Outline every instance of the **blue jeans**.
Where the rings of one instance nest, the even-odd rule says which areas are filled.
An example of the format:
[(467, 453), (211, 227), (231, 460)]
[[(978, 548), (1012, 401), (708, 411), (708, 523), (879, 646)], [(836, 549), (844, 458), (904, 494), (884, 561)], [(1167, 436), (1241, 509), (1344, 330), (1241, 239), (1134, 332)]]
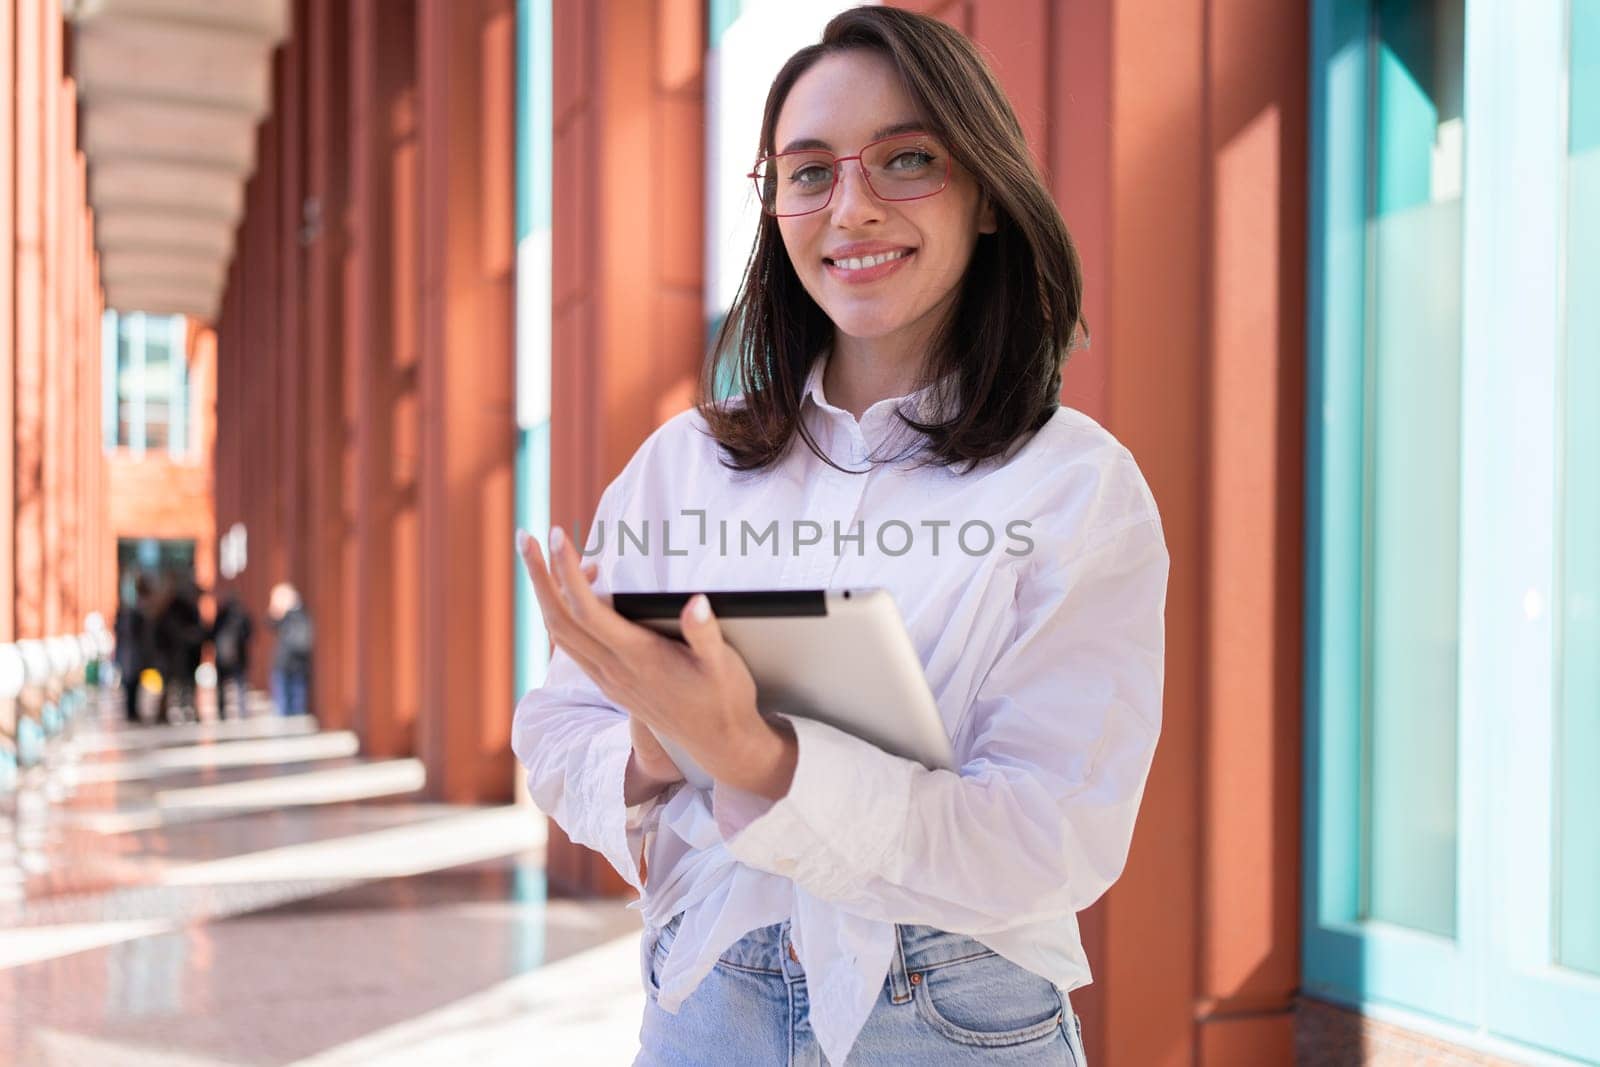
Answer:
[(275, 668), (271, 673), (270, 681), (273, 699), (280, 715), (297, 715), (306, 714), (308, 710), (308, 672)]
[[(896, 926), (897, 944), (882, 992), (843, 1067), (910, 1064), (992, 1064), (1085, 1066), (1080, 1026), (1066, 995), (1051, 982), (1007, 960), (973, 939), (924, 926)], [(731, 947), (673, 1015), (657, 1005), (657, 976), (681, 921), (681, 914), (666, 925), (651, 951), (650, 978), (636, 1066), (695, 1065), (738, 1067), (755, 1064), (818, 1067), (825, 1063), (809, 1021), (806, 976), (789, 954), (788, 922), (753, 930)]]

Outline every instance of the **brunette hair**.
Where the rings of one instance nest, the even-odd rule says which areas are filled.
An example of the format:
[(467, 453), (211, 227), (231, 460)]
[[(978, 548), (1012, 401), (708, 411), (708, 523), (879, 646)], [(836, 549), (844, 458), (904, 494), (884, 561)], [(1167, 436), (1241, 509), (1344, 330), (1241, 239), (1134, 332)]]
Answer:
[[(800, 49), (784, 64), (768, 92), (760, 133), (760, 152), (773, 153), (777, 117), (797, 78), (825, 56), (862, 48), (882, 54), (894, 64), (923, 121), (974, 178), (994, 210), (997, 232), (979, 235), (952, 312), (936, 331), (923, 370), (929, 384), (951, 375), (952, 388), (938, 390), (940, 421), (920, 422), (902, 409), (897, 415), (927, 453), (922, 464), (968, 462), (967, 471), (1043, 425), (1059, 406), (1062, 366), (1087, 332), (1081, 317), (1082, 277), (1077, 250), (1028, 148), (1025, 135), (1001, 87), (970, 40), (940, 20), (891, 7), (865, 6), (845, 11), (828, 22), (820, 43)], [(832, 340), (835, 326), (804, 288), (785, 249), (776, 218), (763, 212), (739, 289), (704, 363), (695, 406), (721, 447), (725, 467), (754, 471), (779, 461), (797, 433), (818, 457), (841, 470), (818, 446), (800, 418), (801, 392), (813, 361)], [(718, 386), (725, 381), (743, 386), (739, 404), (717, 401)]]

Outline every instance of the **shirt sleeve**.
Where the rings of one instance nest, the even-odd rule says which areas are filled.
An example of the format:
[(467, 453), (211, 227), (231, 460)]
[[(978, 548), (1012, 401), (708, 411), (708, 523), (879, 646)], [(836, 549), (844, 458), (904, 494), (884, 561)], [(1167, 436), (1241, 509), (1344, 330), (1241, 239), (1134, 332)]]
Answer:
[(956, 740), (960, 772), (927, 769), (822, 723), (795, 718), (799, 762), (788, 794), (776, 803), (717, 783), (712, 808), (727, 848), (742, 863), (791, 878), (796, 884), (852, 913), (880, 921), (926, 924), (973, 934), (1086, 909), (1121, 875), (1159, 732), (1163, 683), (1164, 615), (1169, 559), (1157, 517), (1136, 520), (1057, 564), (1039, 568), (1018, 585), (1018, 629), (987, 671)]
[[(643, 893), (640, 859), (645, 840), (659, 819), (661, 806), (679, 787), (675, 786), (636, 806), (625, 805), (624, 778), (632, 748), (627, 713), (615, 706), (562, 648), (553, 649), (544, 683), (526, 693), (515, 707), (512, 735), (512, 749), (527, 771), (529, 791), (536, 805), (556, 822), (570, 839), (601, 854), (631, 886)], [(603, 494), (594, 520), (612, 522), (621, 493), (620, 476)], [(594, 590), (609, 593), (614, 576), (614, 558), (609, 551), (600, 555)]]

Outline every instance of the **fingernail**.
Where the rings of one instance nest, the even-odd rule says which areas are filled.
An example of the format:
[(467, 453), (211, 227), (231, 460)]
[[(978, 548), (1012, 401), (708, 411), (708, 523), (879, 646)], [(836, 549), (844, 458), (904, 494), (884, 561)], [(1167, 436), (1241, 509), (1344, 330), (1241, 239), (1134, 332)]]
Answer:
[(708, 599), (704, 594), (697, 594), (693, 599), (691, 606), (692, 617), (698, 622), (706, 622), (711, 616), (711, 611)]
[(515, 539), (517, 550), (519, 555), (525, 555), (527, 551), (530, 536), (525, 530), (518, 528), (515, 534)]
[(558, 525), (551, 527), (549, 540), (550, 548), (552, 554), (560, 551), (564, 541), (564, 534), (562, 528)]

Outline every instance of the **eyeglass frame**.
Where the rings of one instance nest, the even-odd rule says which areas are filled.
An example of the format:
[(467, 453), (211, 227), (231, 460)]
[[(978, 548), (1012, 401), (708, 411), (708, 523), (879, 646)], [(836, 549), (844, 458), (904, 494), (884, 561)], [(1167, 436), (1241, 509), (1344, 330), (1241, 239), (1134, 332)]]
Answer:
[[(755, 183), (758, 201), (762, 203), (763, 212), (775, 218), (787, 218), (802, 217), (825, 209), (830, 204), (840, 182), (843, 171), (841, 164), (853, 160), (857, 161), (867, 188), (877, 199), (892, 203), (905, 203), (938, 195), (947, 188), (953, 169), (953, 157), (945, 143), (932, 132), (912, 130), (877, 139), (864, 145), (854, 155), (836, 156), (824, 149), (806, 148), (759, 156), (747, 177)], [(944, 180), (938, 189), (917, 196), (901, 198), (884, 197), (874, 188), (862, 157), (871, 148), (880, 144), (915, 137), (932, 139), (944, 153), (946, 161)], [(803, 212), (781, 214), (775, 211), (767, 212), (758, 171), (763, 164), (788, 156), (824, 153), (833, 157), (833, 179), (827, 196), (819, 206)]]

